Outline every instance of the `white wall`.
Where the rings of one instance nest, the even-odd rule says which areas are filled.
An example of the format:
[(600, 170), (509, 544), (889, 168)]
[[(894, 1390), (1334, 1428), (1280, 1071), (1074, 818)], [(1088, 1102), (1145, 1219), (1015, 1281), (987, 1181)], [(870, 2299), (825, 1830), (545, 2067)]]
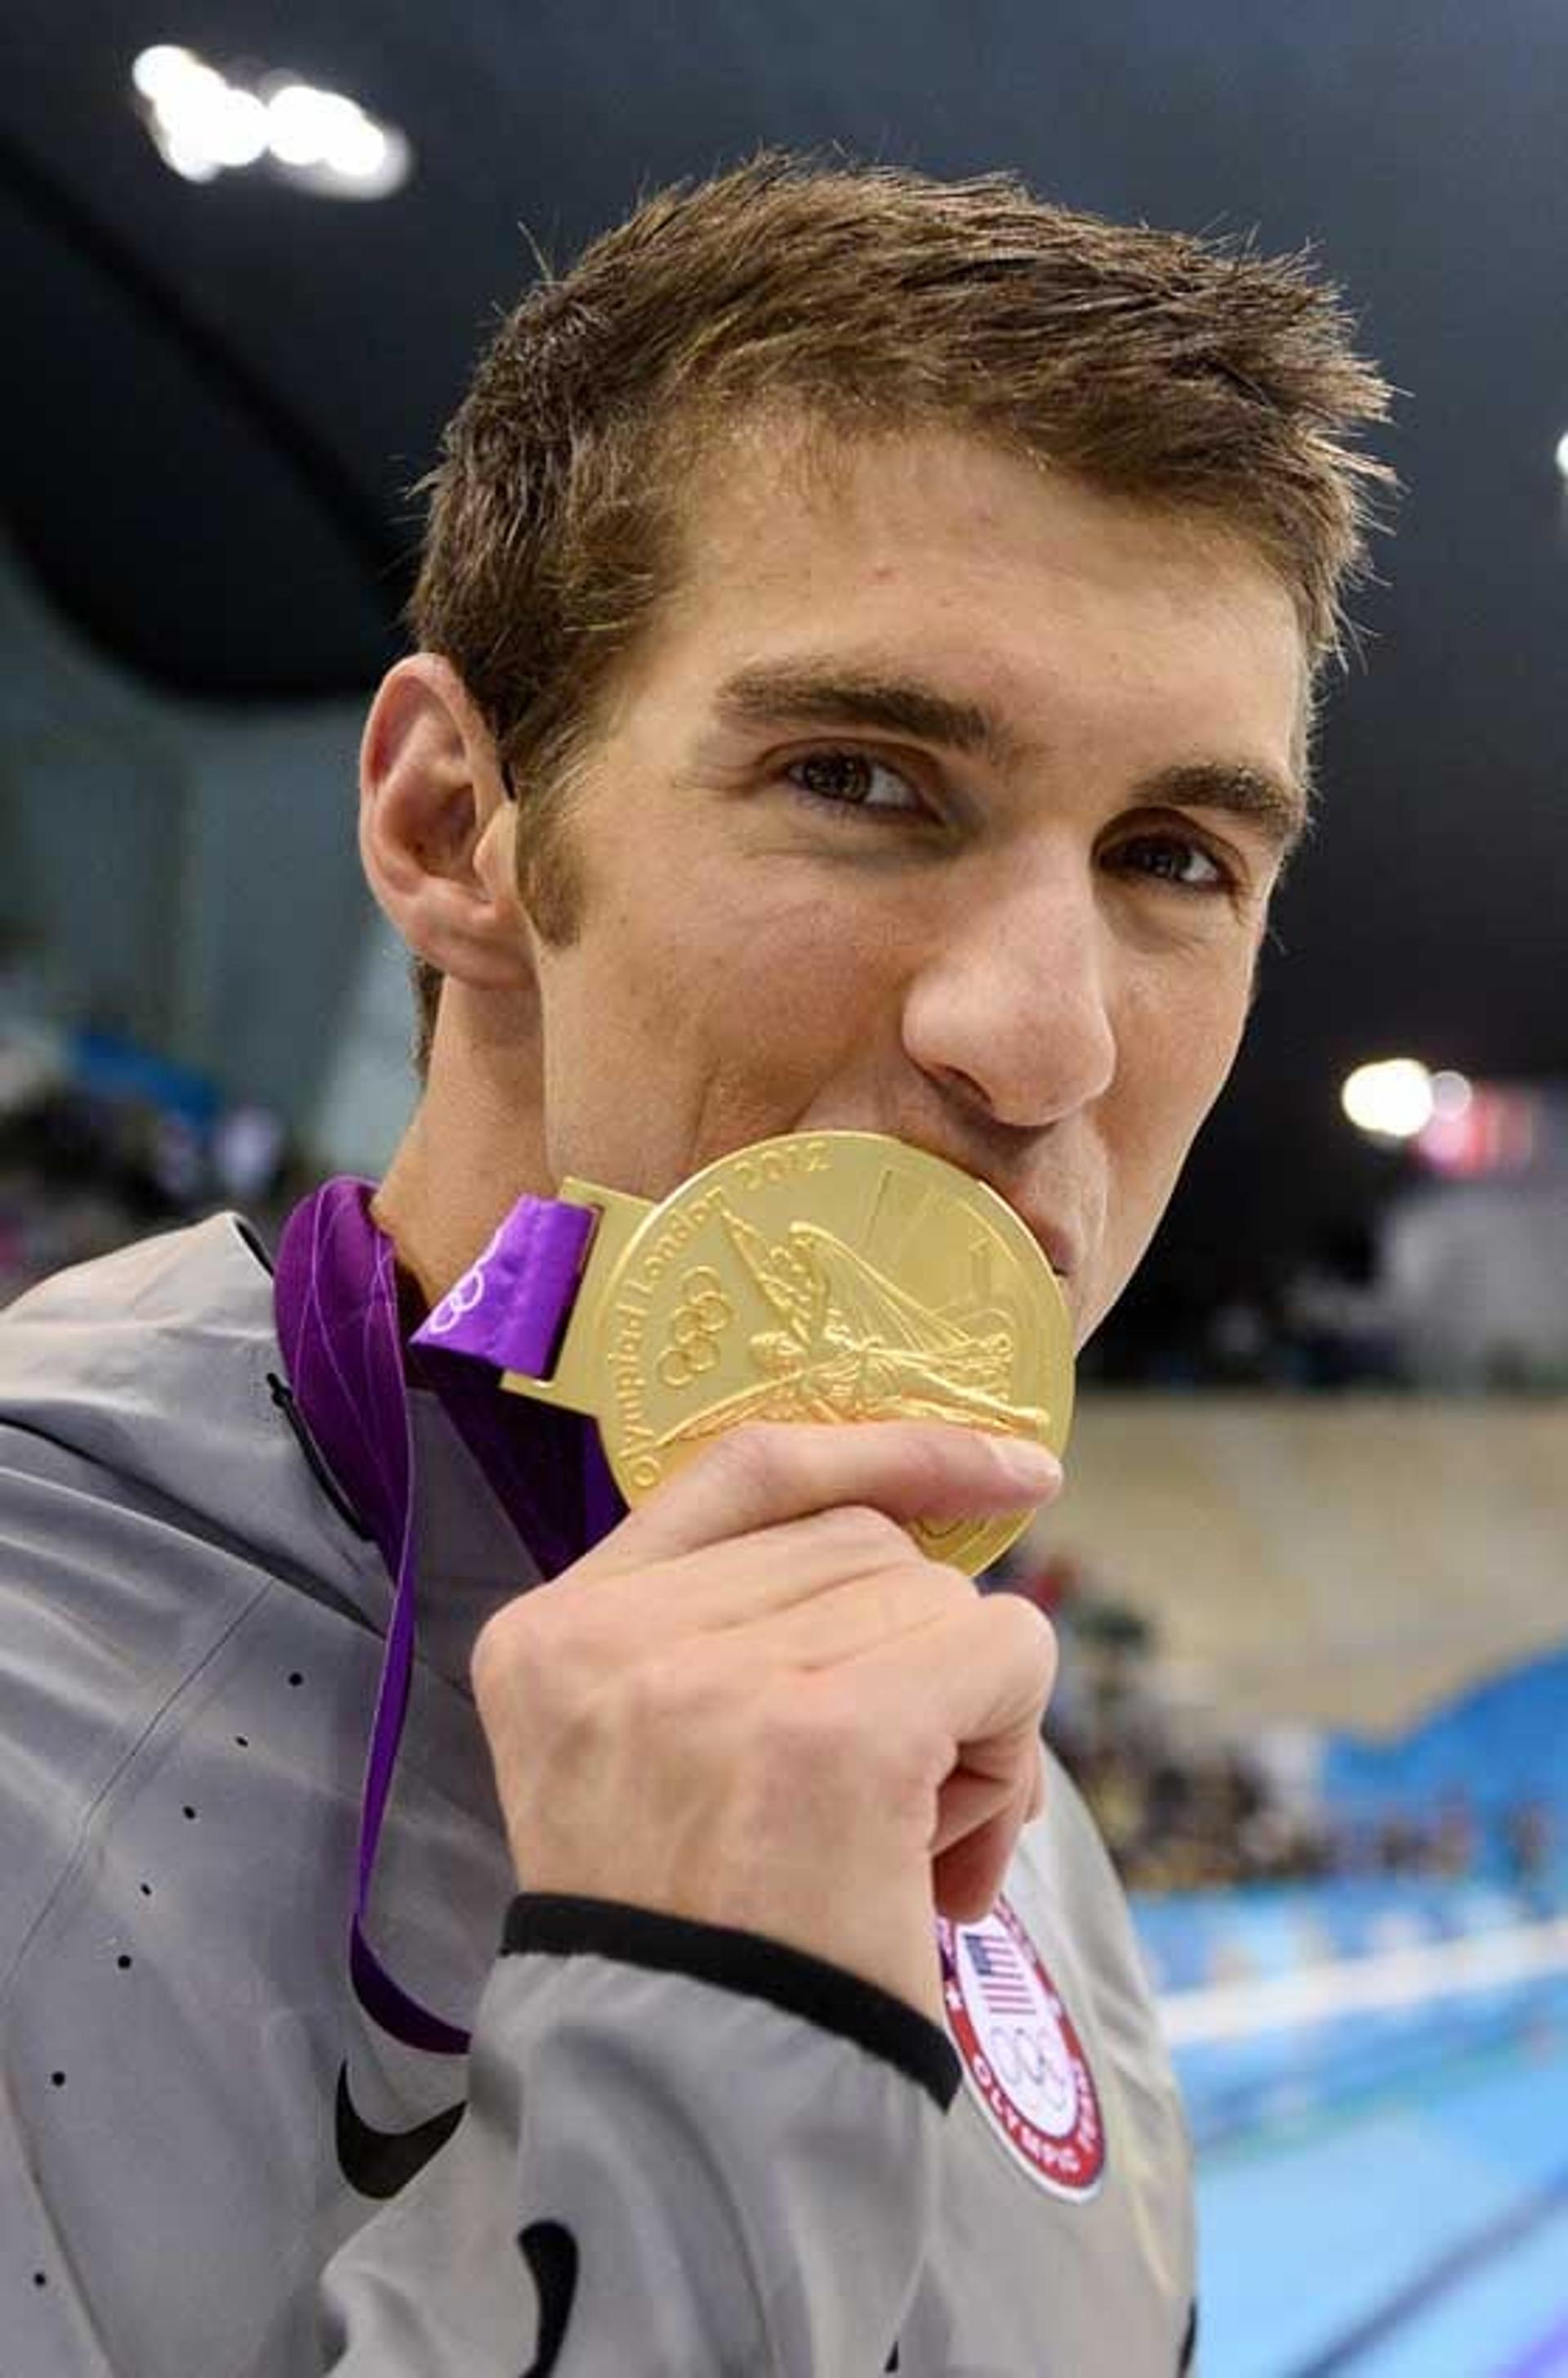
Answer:
[(1568, 1399), (1205, 1393), (1176, 1397), (1089, 1387), (1080, 1399), (1066, 1456), (1067, 1491), (1031, 1531), (1031, 1550), (1073, 1557), (1100, 1584), (1149, 1615), (1182, 1675), (1219, 1711), (1250, 1720), (1296, 1720), (1375, 1731), (1401, 1727), (1476, 1679), (1568, 1642)]

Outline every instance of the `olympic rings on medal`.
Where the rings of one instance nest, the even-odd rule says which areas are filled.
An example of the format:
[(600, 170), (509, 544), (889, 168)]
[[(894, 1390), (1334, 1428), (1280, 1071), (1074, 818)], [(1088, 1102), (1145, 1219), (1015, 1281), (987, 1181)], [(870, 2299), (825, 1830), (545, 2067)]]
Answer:
[(656, 1367), (658, 1379), (668, 1387), (679, 1388), (693, 1384), (700, 1375), (715, 1367), (719, 1360), (718, 1339), (733, 1320), (735, 1314), (716, 1273), (703, 1266), (687, 1273), (680, 1282), (684, 1301), (674, 1312), (669, 1327), (670, 1343), (664, 1350)]

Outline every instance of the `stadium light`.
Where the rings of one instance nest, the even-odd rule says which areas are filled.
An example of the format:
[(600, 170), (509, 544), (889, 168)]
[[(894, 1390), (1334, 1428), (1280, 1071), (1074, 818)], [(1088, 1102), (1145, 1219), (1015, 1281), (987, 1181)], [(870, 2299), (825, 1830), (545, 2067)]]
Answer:
[(1390, 1140), (1414, 1139), (1429, 1123), (1435, 1110), (1433, 1078), (1425, 1065), (1414, 1059), (1397, 1058), (1371, 1063), (1356, 1069), (1345, 1080), (1341, 1090), (1341, 1104), (1347, 1118), (1369, 1136)]
[(386, 197), (407, 178), (413, 159), (404, 135), (372, 117), (356, 102), (342, 94), (318, 88), (291, 74), (271, 74), (255, 90), (234, 82), (183, 45), (162, 43), (139, 52), (131, 67), (131, 82), (151, 137), (166, 164), (188, 181), (211, 181), (223, 172), (266, 164), (281, 177), (319, 196), (358, 198)]

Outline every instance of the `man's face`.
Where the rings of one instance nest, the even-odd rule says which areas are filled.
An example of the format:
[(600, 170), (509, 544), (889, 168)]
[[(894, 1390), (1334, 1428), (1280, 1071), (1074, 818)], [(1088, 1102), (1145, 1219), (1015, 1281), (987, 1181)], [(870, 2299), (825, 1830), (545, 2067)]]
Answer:
[(1057, 1267), (1081, 1345), (1132, 1274), (1237, 1050), (1271, 890), (1294, 823), (1292, 758), (1305, 691), (1299, 628), (1284, 585), (1251, 551), (1212, 524), (1119, 501), (968, 438), (934, 434), (839, 450), (827, 468), (762, 437), (728, 451), (691, 493), (686, 574), (628, 666), (569, 822), (584, 894), (580, 932), (567, 948), (537, 943), (548, 1167), (654, 1198), (732, 1147), (778, 1133), (837, 1127), (888, 1132), (988, 1180), (1032, 1226)]

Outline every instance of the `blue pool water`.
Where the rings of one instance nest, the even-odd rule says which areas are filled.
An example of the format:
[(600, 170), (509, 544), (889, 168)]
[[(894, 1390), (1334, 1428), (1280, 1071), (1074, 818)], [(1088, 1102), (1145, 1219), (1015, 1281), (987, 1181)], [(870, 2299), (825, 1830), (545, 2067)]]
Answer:
[(1397, 2086), (1209, 2145), (1199, 2158), (1203, 2378), (1568, 2378), (1568, 2037), (1558, 2024), (1537, 2023), (1399, 2075)]

